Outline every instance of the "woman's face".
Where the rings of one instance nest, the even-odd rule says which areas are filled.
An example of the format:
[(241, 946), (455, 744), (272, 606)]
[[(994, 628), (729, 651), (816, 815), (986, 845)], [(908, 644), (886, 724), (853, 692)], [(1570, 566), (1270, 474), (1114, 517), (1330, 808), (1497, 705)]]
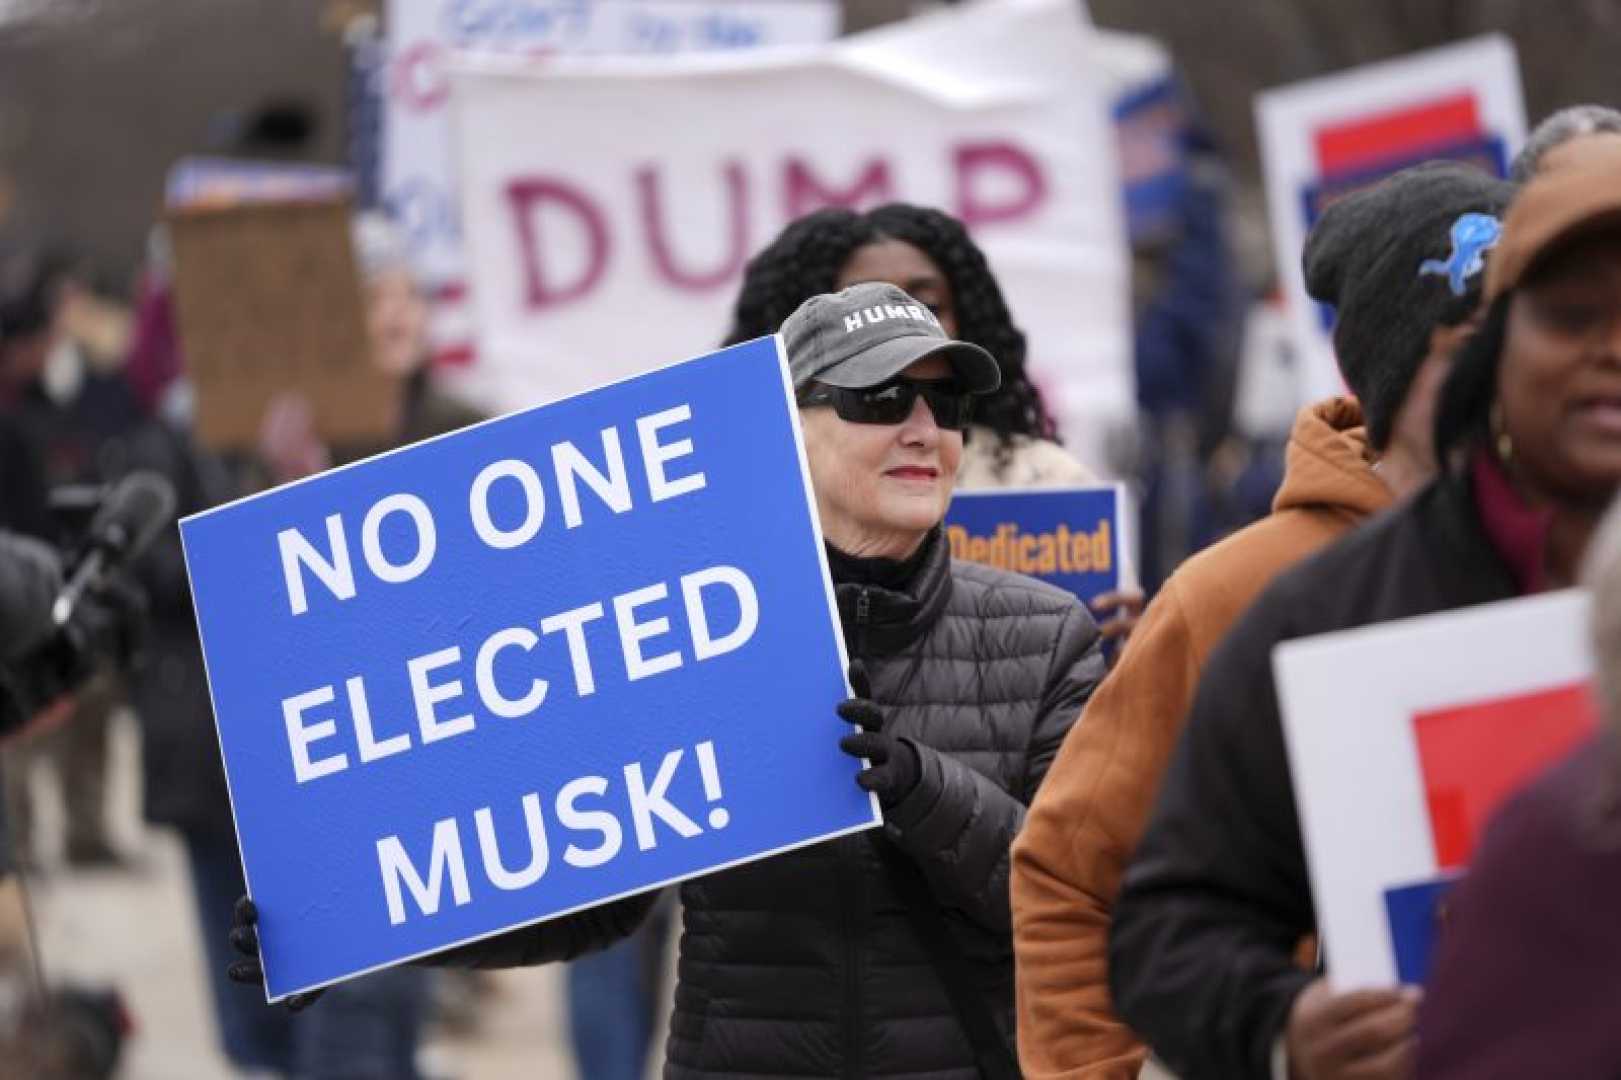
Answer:
[(410, 274), (403, 270), (390, 270), (380, 274), (367, 283), (367, 323), (375, 366), (388, 374), (402, 378), (410, 375), (426, 361), (428, 345), (428, 306)]
[(901, 240), (883, 239), (858, 248), (849, 256), (835, 283), (835, 291), (860, 283), (881, 282), (898, 286), (934, 313), (948, 336), (957, 337), (958, 325), (953, 294), (945, 274), (920, 248)]
[(1606, 503), (1621, 482), (1621, 227), (1578, 239), (1512, 297), (1497, 390), (1503, 426), (1512, 441), (1514, 465), (1524, 481), (1547, 499), (1579, 503)]
[[(940, 429), (926, 401), (919, 395), (906, 419), (894, 425), (859, 423), (842, 420), (830, 405), (811, 406), (800, 411), (810, 471), (825, 539), (841, 551), (854, 556), (902, 558), (914, 551), (928, 531), (941, 521), (949, 502), (962, 450), (962, 433)], [(947, 379), (953, 373), (947, 360), (933, 356), (908, 367), (902, 376), (920, 380)]]

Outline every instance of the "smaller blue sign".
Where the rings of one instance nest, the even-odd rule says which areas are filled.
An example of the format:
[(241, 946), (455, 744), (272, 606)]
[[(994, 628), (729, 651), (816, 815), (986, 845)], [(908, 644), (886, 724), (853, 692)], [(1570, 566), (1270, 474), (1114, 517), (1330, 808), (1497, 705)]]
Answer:
[(945, 517), (945, 528), (953, 559), (977, 562), (1033, 577), (1069, 591), (1088, 604), (1099, 595), (1136, 584), (1124, 488), (1118, 485), (1030, 490), (969, 491), (956, 493)]
[(1405, 985), (1424, 985), (1429, 974), (1435, 946), (1445, 921), (1445, 899), (1460, 875), (1451, 874), (1443, 877), (1386, 889), (1384, 895), (1399, 981)]

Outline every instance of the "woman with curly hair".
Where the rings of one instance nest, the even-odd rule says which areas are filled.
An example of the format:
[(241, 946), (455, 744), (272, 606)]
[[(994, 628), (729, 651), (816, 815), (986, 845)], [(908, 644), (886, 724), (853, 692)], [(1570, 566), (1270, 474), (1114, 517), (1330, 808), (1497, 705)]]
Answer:
[(938, 210), (893, 202), (864, 213), (841, 208), (823, 209), (794, 221), (748, 264), (726, 345), (773, 333), (804, 299), (862, 282), (879, 281), (898, 285), (932, 310), (950, 336), (982, 346), (997, 360), (1003, 379), (998, 392), (977, 401), (958, 479), (958, 488), (1049, 486), (1097, 483), (1096, 475), (1057, 445), (1055, 425), (1027, 372), (1025, 334), (1016, 326), (985, 256), (959, 221)]
[[(959, 490), (1075, 486), (1099, 483), (1098, 475), (1058, 445), (1056, 427), (1026, 369), (1026, 337), (1016, 324), (985, 256), (960, 221), (936, 209), (892, 202), (866, 212), (830, 207), (795, 220), (748, 264), (725, 344), (734, 344), (776, 332), (786, 318), (807, 298), (871, 280), (897, 285), (932, 310), (949, 336), (984, 347), (996, 360), (1001, 372), (1000, 389), (975, 401), (974, 421), (967, 430), (956, 485)], [(1105, 594), (1092, 604), (1106, 638), (1127, 637), (1143, 605), (1142, 593), (1134, 590)]]

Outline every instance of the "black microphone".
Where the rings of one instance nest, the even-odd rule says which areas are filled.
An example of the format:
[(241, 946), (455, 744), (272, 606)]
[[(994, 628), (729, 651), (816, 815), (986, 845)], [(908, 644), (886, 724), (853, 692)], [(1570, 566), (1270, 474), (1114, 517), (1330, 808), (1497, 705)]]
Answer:
[(92, 519), (86, 541), (87, 553), (74, 568), (66, 584), (56, 598), (52, 610), (53, 621), (59, 628), (68, 622), (80, 598), (106, 571), (126, 564), (140, 554), (173, 518), (177, 499), (172, 485), (161, 475), (148, 471), (136, 471), (127, 475), (116, 484)]

